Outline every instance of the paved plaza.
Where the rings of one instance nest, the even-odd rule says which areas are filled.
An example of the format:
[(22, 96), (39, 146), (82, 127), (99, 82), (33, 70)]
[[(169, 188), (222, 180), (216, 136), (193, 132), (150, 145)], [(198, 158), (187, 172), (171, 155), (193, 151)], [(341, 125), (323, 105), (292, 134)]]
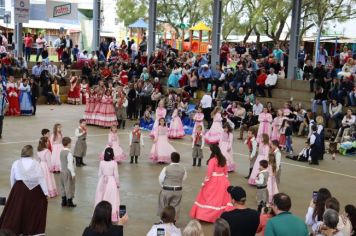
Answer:
[[(356, 158), (339, 156), (333, 161), (330, 155), (326, 153), (325, 158), (317, 167), (311, 167), (306, 163), (294, 162), (283, 157), (282, 162), (282, 173), (280, 191), (288, 193), (292, 199), (292, 212), (304, 219), (306, 211), (311, 199), (313, 191), (325, 186), (339, 200), (342, 206), (351, 203), (355, 204), (356, 194)], [(89, 127), (87, 140), (88, 150), (85, 161), (89, 165), (82, 168), (77, 168), (76, 185), (76, 196), (74, 200), (78, 207), (73, 209), (60, 208), (60, 197), (49, 200), (49, 206), (47, 216), (47, 227), (46, 234), (50, 236), (74, 236), (81, 235), (85, 227), (89, 224), (94, 207), (95, 192), (98, 179), (99, 154), (105, 147), (109, 130), (96, 127)], [(21, 148), (27, 144), (31, 144), (36, 148), (42, 127), (52, 130), (54, 123), (61, 123), (64, 136), (72, 136), (84, 111), (84, 106), (49, 106), (43, 105), (38, 107), (37, 116), (25, 117), (5, 117), (3, 138), (0, 142), (0, 196), (7, 196), (10, 190), (9, 176), (12, 162), (19, 157)], [(160, 187), (158, 180), (158, 175), (164, 166), (151, 163), (148, 157), (152, 142), (145, 133), (145, 145), (138, 165), (130, 164), (126, 161), (119, 165), (120, 187), (121, 204), (126, 204), (130, 222), (124, 228), (125, 235), (134, 236), (145, 235), (153, 224), (159, 221), (156, 212)], [(192, 167), (191, 148), (191, 138), (187, 135), (183, 140), (170, 141), (181, 155), (181, 159), (188, 172), (188, 177), (184, 184), (181, 215), (177, 223), (178, 227), (183, 228), (189, 220), (189, 211), (200, 188), (206, 171), (206, 165), (200, 168)], [(228, 175), (232, 185), (240, 185), (246, 189), (249, 207), (256, 208), (255, 196), (256, 192), (255, 188), (249, 186), (243, 177), (247, 175), (248, 167), (247, 148), (242, 141), (237, 141), (235, 133), (233, 150), (235, 162), (237, 163), (237, 172)], [(128, 133), (133, 122), (128, 122), (126, 130), (119, 130), (120, 143), (127, 154), (129, 149), (128, 145), (129, 141)], [(294, 149), (299, 152), (304, 144), (306, 138), (294, 138)], [(212, 224), (203, 224), (205, 235), (212, 235)], [(206, 147), (204, 153), (205, 157), (203, 161), (205, 163), (210, 153)], [(57, 174), (56, 179), (58, 188), (59, 177)], [(0, 212), (4, 208), (0, 207)]]

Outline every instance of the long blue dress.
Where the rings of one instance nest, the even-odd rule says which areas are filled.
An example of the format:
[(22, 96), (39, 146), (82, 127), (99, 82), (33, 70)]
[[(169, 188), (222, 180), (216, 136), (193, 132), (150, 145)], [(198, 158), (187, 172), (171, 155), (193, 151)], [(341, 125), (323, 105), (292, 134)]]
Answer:
[(21, 115), (25, 115), (27, 116), (32, 115), (33, 110), (32, 109), (31, 90), (31, 88), (29, 84), (25, 85), (22, 82), (20, 85), (19, 91), (20, 89), (20, 94), (19, 98)]

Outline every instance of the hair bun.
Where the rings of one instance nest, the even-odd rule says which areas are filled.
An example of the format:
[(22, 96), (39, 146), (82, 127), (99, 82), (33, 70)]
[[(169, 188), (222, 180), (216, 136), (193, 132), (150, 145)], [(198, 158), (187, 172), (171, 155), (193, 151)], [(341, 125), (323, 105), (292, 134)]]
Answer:
[(230, 186), (227, 188), (227, 192), (230, 193), (231, 193), (231, 192), (234, 187), (235, 186)]

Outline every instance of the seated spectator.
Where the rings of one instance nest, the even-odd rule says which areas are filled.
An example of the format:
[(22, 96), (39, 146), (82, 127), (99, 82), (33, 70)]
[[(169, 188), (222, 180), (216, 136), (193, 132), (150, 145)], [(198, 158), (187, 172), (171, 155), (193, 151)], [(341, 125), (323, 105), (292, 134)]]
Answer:
[(310, 78), (310, 92), (314, 92), (315, 84), (318, 88), (318, 86), (321, 86), (321, 81), (323, 81), (326, 75), (325, 69), (320, 61), (318, 61), (316, 66), (313, 71), (313, 76), (311, 80)]
[(259, 217), (259, 213), (255, 210), (246, 207), (246, 194), (245, 190), (241, 187), (237, 186), (230, 186), (227, 190), (231, 196), (233, 206), (233, 210), (224, 212), (221, 216), (222, 219), (226, 220), (230, 227), (231, 235), (251, 236), (255, 235), (260, 222)]
[(61, 101), (59, 92), (60, 90), (60, 89), (57, 79), (55, 79), (51, 87), (52, 87), (52, 93), (55, 99), (55, 102), (58, 104), (56, 105), (61, 105)]
[(292, 120), (290, 120), (292, 125), (293, 131), (298, 134), (299, 128), (301, 124), (304, 120), (304, 119), (306, 112), (301, 106), (301, 104), (296, 104), (294, 107), (294, 111), (292, 112), (293, 116), (294, 116)]
[(207, 86), (210, 82), (212, 78), (212, 74), (211, 69), (210, 69), (208, 64), (204, 64), (199, 68), (198, 72), (199, 76), (200, 89), (201, 87), (203, 90), (207, 89)]
[(256, 88), (259, 94), (263, 97), (265, 97), (264, 86), (265, 88), (265, 82), (267, 78), (267, 73), (266, 75), (265, 69), (261, 69), (260, 74), (261, 75), (258, 75), (256, 82)]
[(339, 84), (339, 79), (335, 78), (331, 81), (330, 86), (329, 92), (328, 94), (330, 99), (337, 99), (338, 97)]
[(63, 51), (61, 58), (62, 63), (68, 68), (69, 65), (70, 67), (71, 63), (71, 57), (69, 49), (70, 50), (69, 48), (65, 48)]
[(242, 105), (245, 109), (247, 111), (252, 111), (253, 109), (253, 103), (251, 102), (249, 97), (245, 97), (245, 101)]
[(342, 112), (342, 106), (336, 99), (332, 99), (330, 104), (329, 105), (329, 113), (330, 119), (334, 121), (337, 129), (340, 127), (341, 121), (343, 117)]
[(235, 129), (240, 128), (240, 126), (244, 118), (245, 118), (246, 112), (245, 108), (242, 107), (240, 102), (233, 102), (232, 104), (228, 106), (226, 110), (228, 115), (228, 117), (234, 124)]
[(260, 233), (261, 236), (264, 236), (265, 234), (265, 228), (268, 221), (271, 218), (275, 215), (271, 208), (266, 206), (261, 209), (260, 220), (260, 222), (256, 233)]
[[(267, 89), (268, 93), (268, 97), (272, 97), (272, 96), (271, 92), (274, 87), (275, 89), (275, 87), (277, 83), (277, 74), (275, 74), (275, 72), (274, 68), (270, 68), (270, 72), (267, 76), (267, 80), (266, 78), (264, 86)], [(265, 95), (264, 92), (263, 90), (263, 93), (261, 89), (262, 94)]]
[(286, 67), (282, 66), (280, 71), (279, 71), (277, 75), (277, 79), (285, 79), (286, 77), (285, 72), (285, 68)]
[(214, 232), (213, 236), (228, 236), (235, 235), (230, 232), (230, 227), (227, 221), (221, 218), (219, 218), (215, 221), (214, 226)]
[(227, 105), (234, 101), (237, 101), (238, 99), (237, 95), (237, 91), (235, 87), (234, 88), (233, 84), (230, 84), (229, 89), (226, 94), (225, 99), (223, 102), (223, 107), (227, 107)]
[(356, 121), (356, 119), (355, 115), (352, 114), (352, 110), (350, 109), (348, 109), (346, 114), (343, 118), (341, 122), (341, 126), (338, 131), (336, 138), (336, 142), (340, 142), (340, 141), (343, 136), (345, 129), (350, 128), (352, 124), (353, 125), (354, 125)]
[(43, 89), (42, 92), (45, 97), (46, 97), (47, 105), (52, 104), (54, 103), (55, 99), (54, 95), (52, 91), (51, 81), (49, 80), (47, 81), (46, 82), (43, 86), (42, 85)]
[(245, 87), (246, 83), (246, 80), (249, 74), (247, 70), (245, 69), (243, 64), (238, 64), (237, 71), (235, 72), (233, 80), (233, 84), (235, 88)]
[(356, 87), (354, 86), (353, 88), (349, 93), (348, 106), (356, 106)]
[(105, 64), (104, 68), (101, 71), (101, 75), (102, 79), (106, 80), (110, 80), (112, 77), (112, 73), (111, 69), (110, 69), (108, 64)]
[(179, 88), (179, 80), (181, 77), (181, 68), (180, 68), (176, 66), (172, 71), (171, 74), (170, 74), (167, 82), (167, 86), (171, 88)]
[(246, 102), (246, 99), (249, 98), (249, 101), (252, 103), (254, 103), (255, 99), (255, 96), (253, 92), (252, 88), (248, 88), (246, 92), (244, 97), (244, 101), (242, 102)]
[(350, 204), (345, 206), (345, 214), (348, 218), (350, 221), (352, 225), (352, 234), (350, 235), (355, 236), (356, 234), (356, 207), (353, 205)]
[(95, 208), (91, 222), (89, 226), (85, 228), (84, 233), (83, 231), (83, 236), (113, 236), (111, 235), (119, 236), (123, 236), (123, 225), (125, 225), (128, 221), (128, 215), (126, 214), (119, 219), (119, 221), (118, 225), (114, 225), (111, 220), (112, 212), (112, 207), (110, 203), (106, 201), (100, 201)]
[(314, 69), (312, 63), (312, 61), (311, 60), (307, 60), (305, 66), (304, 64), (303, 73), (303, 80), (308, 80), (312, 79)]
[(21, 56), (20, 55), (16, 61), (16, 65), (18, 68), (21, 74), (22, 73), (28, 72), (28, 69), (26, 60)]
[(336, 228), (339, 222), (339, 215), (336, 210), (331, 209), (327, 209), (324, 214), (323, 217), (323, 223), (319, 230), (313, 235), (320, 236), (330, 236), (328, 235), (337, 236), (343, 236), (348, 234), (344, 234)]
[(244, 131), (247, 131), (252, 127), (258, 124), (258, 121), (256, 116), (253, 116), (253, 115), (252, 111), (248, 111), (247, 114), (247, 115), (243, 120), (240, 129), (240, 135), (239, 139), (242, 140), (243, 140), (243, 135)]
[(323, 116), (326, 117), (328, 113), (327, 102), (327, 95), (323, 88), (322, 87), (318, 87), (315, 92), (315, 94), (314, 98), (312, 102), (312, 110), (314, 117), (316, 117), (317, 107), (317, 105), (322, 105)]
[(204, 235), (201, 224), (196, 220), (191, 220), (187, 225), (183, 231), (183, 236), (204, 236)]
[(290, 197), (286, 194), (282, 193), (274, 194), (271, 206), (276, 216), (272, 217), (267, 223), (265, 231), (265, 236), (281, 236), (290, 235), (292, 231), (294, 236), (304, 236), (308, 235), (308, 229), (305, 223), (299, 218), (295, 216), (290, 212), (289, 212), (292, 204)]
[(157, 224), (153, 225), (149, 232), (148, 231), (147, 236), (157, 236), (160, 229), (161, 230), (166, 233), (161, 235), (180, 236), (181, 236), (181, 230), (175, 226), (175, 217), (176, 213), (174, 207), (170, 206), (166, 206), (163, 210), (161, 214), (161, 221)]
[(344, 77), (348, 78), (351, 77), (352, 72), (354, 65), (354, 63), (352, 58), (348, 58), (348, 59), (342, 68), (342, 71), (337, 74), (339, 78)]
[(42, 62), (45, 62), (46, 66), (49, 62), (49, 55), (47, 46), (46, 45), (43, 49), (42, 53), (41, 51)]
[(348, 98), (349, 101), (349, 95), (351, 91), (354, 91), (354, 84), (352, 80), (345, 77), (342, 77), (340, 83), (337, 98), (340, 103), (345, 106), (346, 105), (345, 100), (345, 98)]

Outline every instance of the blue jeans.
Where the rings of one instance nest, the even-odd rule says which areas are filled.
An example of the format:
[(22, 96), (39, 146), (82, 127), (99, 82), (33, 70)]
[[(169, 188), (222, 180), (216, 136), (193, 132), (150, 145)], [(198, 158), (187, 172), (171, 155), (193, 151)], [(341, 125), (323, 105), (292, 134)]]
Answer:
[(43, 50), (43, 48), (37, 48), (36, 57), (36, 62), (38, 62), (39, 58), (39, 57), (41, 54)]
[(356, 92), (355, 94), (352, 90), (349, 94), (349, 105), (352, 106), (356, 106)]
[(25, 59), (27, 62), (30, 61), (31, 53), (31, 47), (25, 47)]
[(312, 105), (312, 112), (315, 113), (316, 113), (317, 105), (322, 105), (323, 110), (323, 114), (327, 115), (328, 113), (327, 100), (321, 100), (323, 101), (317, 100), (313, 100)]
[(286, 148), (286, 152), (290, 152), (291, 150), (293, 153), (292, 140), (292, 136), (286, 136), (286, 143), (285, 141)]

